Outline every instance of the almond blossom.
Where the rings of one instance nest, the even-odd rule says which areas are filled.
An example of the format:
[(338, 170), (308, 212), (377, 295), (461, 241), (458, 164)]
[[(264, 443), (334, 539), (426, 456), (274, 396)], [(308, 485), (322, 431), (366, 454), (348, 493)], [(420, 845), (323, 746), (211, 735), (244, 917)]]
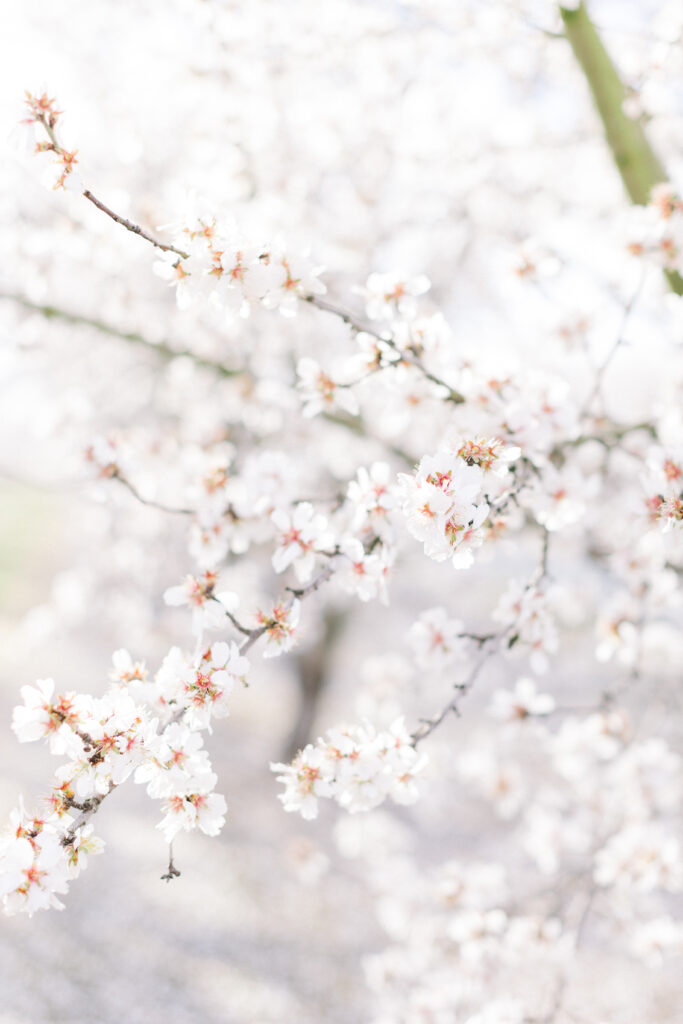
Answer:
[(395, 504), (394, 483), (389, 465), (385, 462), (374, 462), (369, 470), (364, 467), (358, 468), (356, 480), (349, 482), (347, 494), (349, 501), (355, 509), (351, 529), (358, 532), (368, 529), (383, 539), (391, 539), (393, 532), (389, 515)]
[(506, 721), (512, 721), (524, 719), (530, 716), (547, 715), (555, 709), (555, 700), (551, 695), (538, 693), (534, 681), (527, 678), (521, 678), (516, 682), (514, 690), (497, 690), (493, 695), (489, 711), (493, 717)]
[(336, 583), (348, 593), (354, 594), (363, 602), (378, 598), (387, 604), (387, 596), (385, 584), (385, 576), (390, 563), (386, 560), (391, 557), (384, 548), (384, 559), (380, 553), (367, 552), (360, 540), (350, 536), (343, 536), (339, 543), (339, 557), (335, 574)]
[(260, 610), (257, 613), (257, 629), (261, 630), (266, 634), (267, 645), (263, 654), (264, 658), (276, 657), (291, 650), (298, 641), (297, 630), (299, 623), (301, 611), (300, 601), (296, 599), (287, 604), (280, 603), (273, 607), (271, 612), (267, 614)]
[(243, 681), (249, 669), (249, 662), (244, 656), (240, 655), (238, 646), (234, 643), (216, 642), (201, 655), (198, 666), (192, 669), (184, 679), (184, 693), (181, 699), (188, 708), (184, 719), (195, 728), (207, 728), (212, 717), (220, 718), (229, 715), (228, 698), (236, 682)]
[(277, 545), (271, 561), (276, 572), (282, 573), (291, 565), (294, 569), (298, 580), (303, 583), (311, 578), (315, 566), (317, 553), (328, 551), (334, 544), (334, 537), (328, 526), (326, 516), (316, 513), (312, 505), (305, 501), (295, 506), (290, 514), (279, 508), (272, 513), (271, 518), (278, 531)]
[(482, 526), (489, 513), (489, 506), (483, 499), (483, 471), (478, 465), (470, 464), (455, 452), (443, 449), (434, 456), (423, 457), (414, 476), (399, 473), (399, 484), (402, 495), (402, 510), (406, 518), (406, 524), (412, 535), (423, 542), (425, 553), (439, 562), (450, 557), (455, 568), (468, 568), (474, 561), (473, 550), (483, 543)]
[(428, 670), (439, 671), (468, 661), (469, 651), (468, 641), (463, 635), (464, 625), (461, 620), (451, 618), (443, 607), (436, 607), (423, 612), (418, 619), (411, 627), (407, 635), (407, 639), (417, 663), (420, 667)]
[(207, 571), (200, 577), (188, 576), (183, 584), (169, 588), (164, 593), (164, 600), (167, 605), (178, 607), (186, 606), (192, 609), (192, 633), (200, 639), (206, 629), (220, 629), (225, 623), (226, 612), (231, 612), (237, 609), (239, 602), (237, 595), (227, 591), (216, 593), (218, 578), (217, 572)]
[(406, 804), (414, 802), (418, 794), (415, 777), (426, 765), (426, 757), (417, 753), (401, 719), (397, 719), (388, 730), (377, 733), (369, 724), (330, 731), (315, 744), (308, 744), (289, 765), (277, 763), (271, 765), (271, 771), (280, 773), (276, 780), (285, 784), (285, 791), (279, 797), (286, 811), (299, 811), (304, 818), (315, 818), (318, 812), (318, 798), (330, 797), (351, 812), (370, 810), (389, 797), (397, 803)]
[[(165, 814), (158, 826), (167, 842), (171, 843), (180, 831), (189, 831), (196, 828), (210, 836), (218, 835), (224, 823), (227, 806), (224, 796), (210, 792), (194, 792), (170, 797), (162, 805)], [(212, 776), (213, 783), (216, 777)]]
[(373, 273), (368, 277), (365, 289), (367, 315), (372, 320), (389, 319), (398, 314), (408, 317), (415, 314), (417, 307), (415, 299), (428, 291), (430, 287), (430, 280), (424, 275), (412, 278), (400, 278), (392, 274)]
[(299, 360), (297, 367), (297, 372), (299, 379), (298, 385), (304, 405), (302, 414), (306, 417), (313, 417), (324, 411), (330, 411), (337, 408), (352, 415), (358, 414), (358, 402), (349, 384), (334, 381), (329, 375), (325, 373), (314, 359), (307, 357)]

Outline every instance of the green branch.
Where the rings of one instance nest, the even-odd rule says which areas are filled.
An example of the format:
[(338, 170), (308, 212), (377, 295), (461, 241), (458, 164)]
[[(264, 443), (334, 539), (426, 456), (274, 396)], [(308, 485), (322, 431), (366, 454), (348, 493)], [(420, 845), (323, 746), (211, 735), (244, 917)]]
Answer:
[[(644, 205), (649, 202), (652, 189), (656, 184), (669, 180), (666, 171), (651, 145), (642, 124), (626, 115), (623, 108), (628, 93), (582, 2), (577, 9), (560, 8), (566, 36), (587, 80), (595, 105), (603, 125), (607, 142), (627, 193), (634, 204)], [(669, 285), (676, 294), (683, 294), (683, 279), (675, 272), (665, 271)]]
[(0, 299), (9, 300), (25, 309), (38, 313), (48, 320), (56, 320), (78, 326), (88, 327), (101, 333), (153, 351), (158, 356), (166, 360), (187, 357), (199, 365), (217, 372), (223, 376), (238, 376), (248, 374), (246, 370), (232, 369), (219, 362), (202, 357), (189, 350), (183, 349), (176, 349), (162, 342), (156, 343), (136, 332), (127, 332), (101, 320), (73, 313), (52, 305), (36, 303), (18, 293), (0, 292)]

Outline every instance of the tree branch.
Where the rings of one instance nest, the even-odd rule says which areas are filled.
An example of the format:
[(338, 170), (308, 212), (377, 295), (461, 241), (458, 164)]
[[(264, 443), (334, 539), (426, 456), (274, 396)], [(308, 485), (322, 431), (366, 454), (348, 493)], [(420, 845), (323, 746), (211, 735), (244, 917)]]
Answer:
[(175, 253), (181, 258), (185, 259), (189, 258), (189, 254), (177, 248), (172, 245), (163, 243), (144, 230), (139, 226), (127, 219), (122, 217), (114, 212), (95, 196), (90, 190), (86, 189), (83, 193), (84, 197), (113, 220), (122, 226), (127, 230), (141, 237), (152, 244), (155, 247), (163, 251), (169, 251)]
[(165, 360), (170, 360), (183, 357), (191, 359), (197, 364), (227, 377), (250, 375), (250, 371), (243, 369), (232, 369), (219, 362), (205, 358), (187, 349), (176, 349), (166, 343), (156, 343), (136, 332), (127, 332), (104, 321), (68, 311), (50, 304), (36, 303), (20, 293), (8, 292), (0, 292), (0, 299), (11, 301), (25, 309), (38, 313), (49, 320), (53, 319), (76, 326), (89, 327), (105, 335), (116, 338), (152, 351)]
[[(575, 10), (560, 6), (560, 11), (567, 39), (588, 83), (613, 159), (629, 197), (634, 204), (645, 205), (649, 202), (652, 188), (657, 184), (669, 180), (666, 170), (649, 141), (642, 124), (626, 115), (623, 106), (628, 94), (583, 2)], [(666, 270), (665, 274), (671, 290), (678, 294), (683, 294), (683, 278), (676, 272)]]

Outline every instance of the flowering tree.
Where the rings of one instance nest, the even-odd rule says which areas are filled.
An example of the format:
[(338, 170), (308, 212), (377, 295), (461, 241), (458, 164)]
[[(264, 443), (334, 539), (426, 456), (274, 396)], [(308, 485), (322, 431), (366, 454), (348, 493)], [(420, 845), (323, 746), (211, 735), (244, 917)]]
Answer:
[[(64, 478), (77, 471), (88, 495), (113, 514), (84, 526), (76, 573), (89, 566), (92, 602), (122, 601), (106, 628), (117, 636), (106, 683), (77, 692), (67, 678), (24, 684), (11, 724), (19, 742), (46, 742), (59, 764), (43, 795), (14, 809), (0, 847), (0, 896), (7, 914), (61, 908), (69, 886), (104, 844), (95, 832), (114, 792), (138, 784), (159, 805), (155, 822), (169, 848), (162, 878), (177, 878), (182, 833), (220, 834), (237, 781), (214, 772), (206, 744), (240, 699), (278, 706), (284, 673), (297, 673), (301, 702), (287, 753), (269, 752), (272, 812), (322, 819), (321, 848), (305, 847), (305, 871), (322, 887), (336, 857), (376, 909), (388, 938), (366, 956), (366, 1018), (380, 1024), (514, 1024), (637, 1019), (601, 1002), (599, 986), (581, 979), (584, 959), (608, 950), (615, 979), (631, 958), (655, 967), (683, 952), (674, 899), (683, 885), (680, 845), (681, 762), (678, 684), (682, 659), (679, 580), (683, 565), (683, 382), (680, 341), (683, 202), (646, 134), (647, 79), (640, 91), (624, 87), (583, 4), (500, 11), (496, 26), (467, 4), (457, 13), (447, 3), (358, 10), (346, 25), (343, 5), (328, 4), (335, 34), (379, 54), (376, 78), (357, 86), (364, 103), (405, 78), (409, 135), (368, 109), (363, 131), (380, 133), (368, 152), (387, 169), (398, 154), (410, 171), (390, 183), (399, 196), (373, 195), (373, 161), (340, 175), (334, 164), (335, 139), (362, 155), (364, 142), (353, 116), (316, 148), (315, 134), (296, 136), (297, 61), (283, 73), (262, 39), (277, 11), (263, 0), (244, 32), (244, 53), (225, 55), (236, 21), (230, 3), (177, 13), (208, 43), (201, 70), (216, 91), (227, 75), (227, 99), (216, 98), (211, 121), (232, 104), (258, 51), (266, 80), (251, 98), (256, 110), (281, 90), (289, 99), (279, 128), (248, 133), (253, 109), (239, 114), (230, 136), (233, 196), (196, 167), (204, 195), (190, 193), (176, 222), (158, 230), (140, 226), (135, 195), (106, 201), (79, 143), (67, 143), (62, 108), (50, 91), (27, 92), (19, 138), (56, 194), (46, 199), (82, 227), (74, 240), (61, 223), (54, 235), (67, 241), (45, 273), (76, 296), (92, 281), (116, 302), (82, 313), (10, 284), (3, 292), (14, 312), (88, 338), (82, 363), (48, 351), (42, 368), (52, 391), (44, 445)], [(437, 111), (425, 107), (430, 73), (413, 80), (401, 63), (411, 31), (425, 45), (422, 60), (453, 69), (442, 47), (468, 54), (481, 37), (495, 50), (511, 24), (517, 26), (532, 64), (560, 46), (571, 94), (580, 92), (583, 67), (608, 138), (587, 107), (586, 120), (609, 187), (576, 200), (579, 224), (562, 188), (528, 196), (557, 166), (528, 154), (517, 165), (505, 127), (470, 141), (473, 174), (429, 170), (435, 203), (430, 209), (419, 173), (425, 159), (447, 164), (454, 137), (443, 144)], [(513, 59), (506, 73), (538, 112), (563, 82), (539, 87)], [(313, 211), (300, 217), (314, 242), (298, 244), (301, 165), (321, 176)], [(338, 659), (345, 679), (333, 713), (319, 706)], [(385, 223), (387, 250), (410, 266), (387, 272), (382, 246), (365, 238)], [(497, 217), (484, 214), (497, 173), (507, 177)], [(635, 207), (630, 211), (609, 163), (612, 153)], [(659, 119), (680, 135), (683, 122), (666, 108)], [(286, 36), (294, 54), (303, 4)], [(435, 837), (428, 850), (413, 841), (422, 826)], [(114, 320), (129, 303), (141, 311), (131, 322)], [(469, 841), (449, 822), (475, 821)], [(409, 223), (423, 215), (431, 228), (420, 236)], [(213, 139), (209, 124), (197, 127), (198, 144)], [(650, 80), (667, 82), (663, 59)], [(55, 479), (38, 457), (40, 477)], [(439, 228), (447, 211), (456, 228)]]

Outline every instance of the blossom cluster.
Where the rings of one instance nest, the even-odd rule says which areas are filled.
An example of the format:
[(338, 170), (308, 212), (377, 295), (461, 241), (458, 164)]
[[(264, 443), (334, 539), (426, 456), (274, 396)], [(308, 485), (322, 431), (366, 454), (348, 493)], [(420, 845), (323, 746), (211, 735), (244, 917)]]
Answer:
[(402, 506), (408, 529), (415, 538), (423, 542), (425, 554), (439, 562), (450, 558), (455, 568), (468, 568), (475, 559), (473, 553), (485, 540), (484, 524), (491, 510), (487, 500), (489, 489), (495, 494), (510, 471), (509, 466), (521, 455), (519, 447), (504, 444), (499, 438), (458, 441), (439, 450), (434, 456), (423, 456), (414, 475), (400, 474)]
[(172, 648), (153, 682), (147, 680), (147, 670), (124, 650), (114, 653), (113, 684), (101, 699), (72, 692), (56, 693), (53, 679), (22, 688), (23, 704), (14, 709), (13, 728), (21, 743), (46, 738), (52, 753), (67, 758), (57, 770), (51, 790), (38, 814), (30, 818), (21, 808), (12, 814), (11, 830), (0, 842), (0, 890), (7, 913), (63, 906), (55, 894), (62, 894), (87, 862), (87, 854), (101, 852), (103, 845), (87, 821), (111, 791), (130, 778), (146, 787), (149, 796), (162, 801), (164, 815), (158, 826), (169, 843), (178, 832), (197, 828), (208, 835), (217, 835), (225, 820), (226, 800), (214, 791), (217, 780), (199, 731), (210, 727), (211, 719), (228, 715), (228, 697), (236, 681), (242, 679), (250, 666), (234, 645), (218, 642), (194, 659)]
[[(28, 112), (21, 125), (25, 132), (25, 142), (37, 154), (54, 154), (57, 172), (52, 188), (80, 192), (85, 189), (80, 175), (76, 168), (78, 161), (77, 150), (68, 150), (61, 145), (57, 138), (56, 131), (61, 113), (56, 108), (56, 101), (45, 92), (38, 96), (26, 91), (26, 105)], [(42, 127), (42, 137), (38, 138), (35, 128), (36, 124)]]
[(557, 917), (521, 912), (515, 907), (508, 875), (499, 863), (482, 860), (449, 859), (424, 871), (405, 850), (389, 855), (383, 877), (372, 871), (372, 843), (363, 843), (364, 867), (370, 872), (379, 922), (387, 933), (389, 945), (382, 952), (367, 957), (364, 966), (374, 1005), (373, 1023), (388, 1020), (406, 1022), (419, 1019), (456, 1020), (474, 1024), (520, 1024), (543, 1013), (548, 996), (538, 984), (538, 977), (557, 970), (573, 939)]
[(640, 259), (645, 259), (670, 271), (682, 272), (683, 268), (683, 201), (672, 183), (665, 182), (655, 186), (652, 190), (650, 203), (646, 206), (637, 206), (629, 213), (627, 235), (627, 249), (630, 254)]
[(643, 474), (643, 484), (646, 491), (645, 503), (648, 515), (651, 521), (659, 526), (663, 532), (683, 529), (683, 452), (680, 448), (673, 452), (660, 448), (651, 451), (648, 458), (647, 472)]
[(315, 744), (309, 744), (301, 750), (290, 764), (276, 763), (271, 765), (271, 770), (279, 773), (276, 779), (284, 784), (285, 790), (279, 797), (286, 811), (300, 813), (303, 818), (310, 819), (317, 817), (319, 798), (331, 798), (350, 812), (367, 811), (379, 805), (388, 797), (398, 804), (410, 804), (417, 799), (418, 793), (415, 778), (426, 766), (426, 757), (418, 753), (402, 719), (398, 719), (386, 730), (377, 732), (368, 724), (330, 730)]
[(194, 301), (210, 301), (226, 311), (228, 315), (246, 317), (255, 304), (278, 311), (287, 316), (294, 315), (299, 301), (313, 295), (324, 294), (326, 290), (319, 278), (322, 269), (311, 262), (307, 253), (291, 253), (280, 243), (260, 245), (244, 238), (233, 223), (219, 223), (215, 217), (190, 210), (187, 217), (173, 230), (173, 251), (163, 252), (154, 266), (154, 271), (174, 288), (179, 309), (187, 309)]

